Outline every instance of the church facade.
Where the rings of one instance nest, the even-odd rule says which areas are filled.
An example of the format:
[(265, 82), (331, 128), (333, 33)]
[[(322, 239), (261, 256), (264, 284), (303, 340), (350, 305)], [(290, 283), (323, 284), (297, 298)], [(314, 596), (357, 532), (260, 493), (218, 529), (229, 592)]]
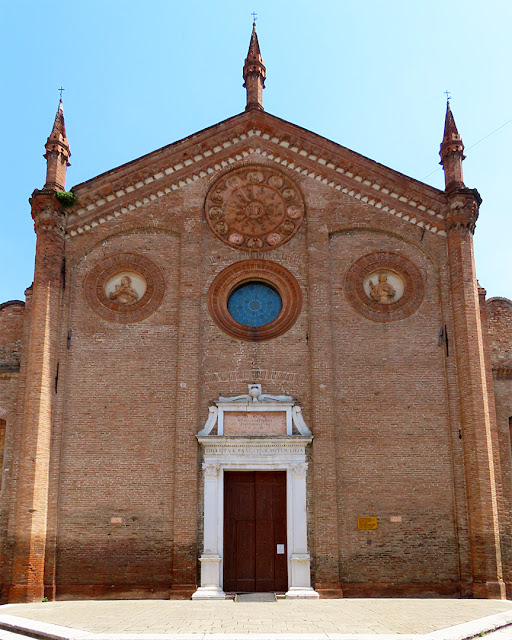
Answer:
[(358, 596), (446, 596), (501, 598), (512, 597), (511, 481), (512, 369), (512, 301), (500, 297), (487, 300), (474, 275), (473, 238), (481, 196), (462, 182), (463, 144), (448, 104), (440, 154), (447, 186), (442, 192), (264, 111), (262, 97), (266, 72), (254, 28), (244, 69), (247, 107), (242, 113), (65, 191), (65, 176), (70, 154), (61, 102), (46, 147), (47, 183), (30, 198), (37, 240), (34, 281), (23, 301), (0, 304), (0, 436), (2, 468), (0, 531), (2, 602), (82, 598), (170, 598), (220, 599), (233, 592), (275, 591), (299, 598)]

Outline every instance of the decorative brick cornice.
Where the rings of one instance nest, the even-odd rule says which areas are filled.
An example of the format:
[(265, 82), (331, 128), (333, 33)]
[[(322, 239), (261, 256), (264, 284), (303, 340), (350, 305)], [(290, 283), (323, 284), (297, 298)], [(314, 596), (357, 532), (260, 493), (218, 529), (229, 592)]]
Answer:
[(497, 376), (498, 377), (512, 377), (512, 365), (508, 367), (501, 366), (492, 368), (493, 374)]
[(18, 300), (11, 300), (0, 304), (0, 311), (7, 307), (14, 306), (24, 307), (25, 306), (25, 302)]
[(52, 232), (60, 236), (64, 236), (66, 223), (66, 218), (58, 201), (55, 199), (53, 191), (44, 191), (35, 190), (32, 195), (29, 201), (31, 205), (31, 214), (34, 221), (34, 228), (37, 235), (41, 231), (47, 231)]
[(504, 303), (512, 307), (512, 300), (509, 299), (504, 297), (498, 296), (494, 297), (493, 297), (486, 300), (486, 304), (489, 305), (497, 303)]
[[(74, 188), (80, 202), (69, 215), (68, 237), (73, 237), (140, 207), (196, 181), (243, 161), (265, 159), (300, 175), (314, 179), (348, 196), (374, 207), (382, 212), (439, 235), (446, 235), (444, 222), (445, 194), (425, 184), (425, 189), (432, 191), (432, 197), (419, 194), (422, 185), (401, 189), (396, 187), (400, 173), (394, 181), (395, 172), (329, 141), (323, 141), (333, 149), (325, 149), (287, 132), (279, 133), (266, 127), (254, 127), (246, 129), (233, 127), (219, 135), (212, 135), (209, 145), (195, 140), (199, 134), (166, 148), (152, 164), (137, 168), (124, 176), (117, 175), (120, 170), (113, 170), (110, 185), (105, 181), (109, 174), (98, 177), (98, 188), (87, 192), (88, 182)], [(165, 161), (172, 153), (174, 161)], [(196, 153), (190, 151), (194, 144)], [(403, 176), (404, 180), (414, 181)]]

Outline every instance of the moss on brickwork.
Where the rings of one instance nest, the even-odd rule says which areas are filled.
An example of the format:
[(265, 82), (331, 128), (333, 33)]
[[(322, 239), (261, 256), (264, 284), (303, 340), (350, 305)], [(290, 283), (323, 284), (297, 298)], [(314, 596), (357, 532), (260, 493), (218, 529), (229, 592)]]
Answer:
[(75, 194), (71, 191), (57, 191), (55, 194), (55, 198), (61, 203), (64, 208), (72, 207), (77, 201)]

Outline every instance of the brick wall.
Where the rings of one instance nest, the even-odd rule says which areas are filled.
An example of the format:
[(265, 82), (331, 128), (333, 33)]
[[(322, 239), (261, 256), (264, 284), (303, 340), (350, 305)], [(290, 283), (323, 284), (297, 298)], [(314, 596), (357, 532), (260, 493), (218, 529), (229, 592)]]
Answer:
[[(369, 230), (352, 230), (333, 235), (331, 243), (332, 318), (335, 350), (338, 484), (341, 574), (348, 584), (345, 593), (358, 588), (359, 583), (391, 585), (417, 583), (458, 583), (458, 554), (454, 502), (450, 428), (444, 344), (438, 346), (438, 335), (444, 321), (439, 300), (444, 293), (437, 266), (426, 254), (401, 239)], [(397, 322), (379, 323), (363, 318), (348, 305), (339, 286), (350, 263), (369, 251), (387, 249), (404, 254), (419, 267), (426, 282), (426, 295), (420, 309), (410, 317)], [(357, 530), (357, 516), (377, 516), (379, 525), (376, 531)]]
[[(503, 493), (506, 511), (510, 524), (512, 509), (512, 459), (511, 455), (512, 417), (512, 301), (504, 298), (492, 298), (487, 301), (488, 321), (494, 395), (496, 411), (496, 419), (500, 444), (500, 453)], [(503, 540), (509, 555), (511, 553), (509, 541), (509, 535)], [(511, 580), (512, 568), (509, 562), (504, 570)]]
[(17, 370), (19, 367), (20, 361), (23, 321), (24, 303), (20, 301), (10, 301), (0, 305), (0, 371)]
[[(108, 596), (109, 592), (134, 596), (143, 591), (156, 596), (169, 595), (173, 536), (173, 492), (177, 333), (180, 242), (174, 234), (141, 230), (134, 233), (114, 236), (88, 252), (75, 266), (70, 284), (72, 304), (68, 322), (73, 335), (67, 357), (67, 370), (61, 387), (65, 400), (62, 422), (58, 518), (57, 597), (70, 597), (75, 594)], [(126, 324), (104, 321), (90, 309), (84, 298), (83, 279), (101, 258), (124, 251), (144, 255), (157, 264), (164, 274), (166, 286), (164, 301), (155, 313), (141, 322)]]

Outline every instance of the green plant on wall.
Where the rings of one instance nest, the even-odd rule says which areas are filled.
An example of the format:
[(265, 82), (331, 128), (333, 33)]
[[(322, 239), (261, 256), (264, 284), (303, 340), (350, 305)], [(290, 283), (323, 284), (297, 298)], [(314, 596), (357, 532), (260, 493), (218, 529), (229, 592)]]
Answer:
[(71, 207), (76, 203), (77, 199), (75, 195), (72, 191), (57, 191), (54, 195), (57, 200), (65, 207)]

